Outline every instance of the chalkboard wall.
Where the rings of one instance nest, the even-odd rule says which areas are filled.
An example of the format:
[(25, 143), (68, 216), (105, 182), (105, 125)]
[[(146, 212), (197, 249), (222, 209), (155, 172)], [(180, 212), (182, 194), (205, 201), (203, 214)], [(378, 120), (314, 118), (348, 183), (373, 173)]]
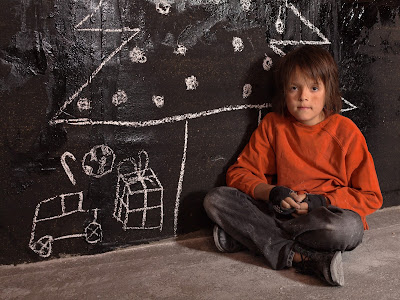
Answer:
[(202, 207), (202, 201), (209, 188), (225, 184), (225, 172), (244, 146), (261, 118), (270, 111), (274, 65), (287, 51), (299, 44), (317, 44), (330, 50), (339, 65), (344, 104), (342, 113), (353, 120), (364, 133), (375, 162), (386, 206), (400, 205), (400, 68), (400, 14), (398, 1), (336, 1), (174, 0), (94, 0), (13, 1), (5, 0), (0, 11), (1, 36), (0, 68), (1, 124), (0, 264), (7, 264), (45, 260), (57, 257), (98, 253), (133, 244), (145, 243), (194, 231), (210, 225)]

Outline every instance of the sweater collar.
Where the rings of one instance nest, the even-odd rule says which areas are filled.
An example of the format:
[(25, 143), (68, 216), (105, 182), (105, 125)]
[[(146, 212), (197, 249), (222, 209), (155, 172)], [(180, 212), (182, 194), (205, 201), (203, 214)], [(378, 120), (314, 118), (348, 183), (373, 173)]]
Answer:
[(327, 123), (329, 123), (333, 116), (337, 115), (335, 114), (328, 115), (328, 113), (324, 110), (326, 116), (327, 116), (324, 120), (317, 124), (313, 125), (307, 125), (302, 123), (296, 119), (288, 112), (287, 111), (287, 116), (291, 123), (295, 125), (297, 127), (303, 128), (308, 131), (317, 131), (326, 126)]

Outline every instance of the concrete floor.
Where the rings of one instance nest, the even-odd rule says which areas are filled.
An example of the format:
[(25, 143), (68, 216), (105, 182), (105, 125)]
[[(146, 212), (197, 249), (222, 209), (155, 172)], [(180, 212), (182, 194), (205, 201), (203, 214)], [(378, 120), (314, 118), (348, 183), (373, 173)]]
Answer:
[(59, 259), (38, 263), (13, 266), (0, 266), (0, 299), (275, 299), (361, 299), (365, 300), (400, 299), (400, 206), (381, 210), (367, 218), (372, 230), (366, 232), (363, 244), (353, 251), (344, 254), (345, 287), (330, 287), (315, 278), (297, 273), (292, 269), (277, 271), (271, 270), (265, 265), (262, 257), (256, 257), (247, 252), (231, 254), (221, 254), (216, 251), (209, 232), (198, 232), (182, 238), (162, 241), (157, 243), (132, 247), (103, 254)]

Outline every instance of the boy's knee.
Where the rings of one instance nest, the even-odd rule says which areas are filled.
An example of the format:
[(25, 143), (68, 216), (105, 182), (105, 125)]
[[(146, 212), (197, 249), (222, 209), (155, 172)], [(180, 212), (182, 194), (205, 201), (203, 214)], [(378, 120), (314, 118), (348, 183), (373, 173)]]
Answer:
[(359, 215), (352, 211), (339, 208), (332, 206), (327, 207), (321, 207), (311, 211), (317, 220), (324, 220), (324, 222), (319, 223), (318, 230), (304, 233), (299, 237), (298, 241), (307, 245), (313, 248), (319, 249), (322, 251), (330, 251), (334, 250), (347, 251), (352, 250), (358, 246), (362, 242), (364, 231), (363, 223)]
[(352, 211), (348, 210), (344, 211), (346, 212), (343, 223), (342, 228), (342, 233), (345, 237), (347, 247), (343, 250), (352, 250), (358, 246), (362, 241), (364, 233), (364, 226), (360, 216), (356, 213)]
[(337, 250), (347, 251), (352, 250), (358, 246), (362, 241), (364, 233), (364, 228), (363, 223), (360, 216), (356, 213), (350, 210), (341, 210), (337, 224), (331, 228), (333, 230), (329, 230), (328, 233), (333, 244), (336, 244), (338, 249)]
[(233, 190), (236, 190), (234, 188), (223, 186), (219, 187), (214, 188), (208, 192), (204, 199), (203, 204), (204, 207), (206, 211), (208, 211), (224, 206), (223, 202), (227, 202), (225, 201), (230, 198), (229, 194), (231, 194)]

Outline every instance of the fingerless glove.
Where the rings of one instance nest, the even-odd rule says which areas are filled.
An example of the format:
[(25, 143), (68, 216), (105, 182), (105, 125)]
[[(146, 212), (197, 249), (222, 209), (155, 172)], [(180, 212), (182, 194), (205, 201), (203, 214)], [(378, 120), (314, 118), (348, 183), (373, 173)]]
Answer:
[(282, 186), (276, 186), (270, 191), (269, 200), (272, 203), (274, 210), (280, 214), (287, 215), (292, 213), (296, 210), (295, 208), (283, 209), (281, 206), (281, 201), (288, 197), (290, 197), (290, 195), (293, 191), (290, 189), (286, 187)]
[(313, 194), (306, 194), (306, 198), (302, 201), (305, 202), (308, 204), (308, 212), (309, 212), (319, 207), (323, 207), (322, 206), (326, 207), (327, 205), (327, 201), (325, 197), (321, 195)]

